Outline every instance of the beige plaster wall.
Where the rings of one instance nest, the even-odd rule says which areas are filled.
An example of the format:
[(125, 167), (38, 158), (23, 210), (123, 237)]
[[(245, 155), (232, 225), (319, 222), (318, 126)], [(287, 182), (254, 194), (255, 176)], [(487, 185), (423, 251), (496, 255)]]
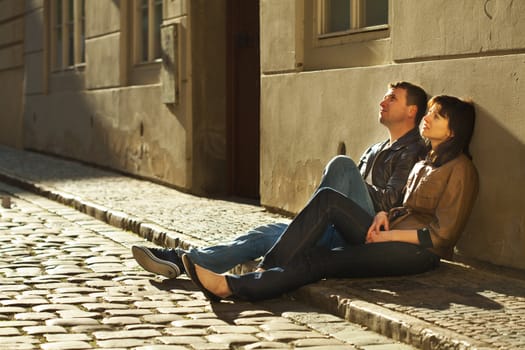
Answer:
[(91, 38), (120, 31), (120, 0), (115, 1), (87, 1), (85, 10), (86, 12), (86, 37)]
[(128, 62), (124, 59), (120, 59), (121, 36), (120, 27), (120, 1), (95, 1), (86, 3), (86, 22), (85, 26), (86, 34), (85, 48), (86, 54), (86, 89), (95, 89), (115, 87), (119, 85), (121, 81), (120, 71), (120, 65)]
[(264, 48), (260, 53), (261, 59), (261, 70), (264, 72), (280, 72), (294, 70), (296, 69), (296, 63), (302, 62), (302, 52), (300, 48), (302, 44), (302, 39), (301, 31), (296, 29), (301, 28), (301, 23), (296, 22), (298, 16), (302, 16), (302, 8), (297, 0), (267, 0), (260, 2), (260, 15), (262, 19), (269, 19), (260, 22), (264, 24), (264, 30), (261, 30), (260, 37), (261, 47)]
[(44, 55), (42, 51), (36, 51), (38, 52), (26, 53), (25, 56), (25, 94), (40, 94), (44, 92), (45, 85), (44, 78), (44, 67), (42, 63), (44, 58)]
[(168, 108), (159, 102), (160, 87), (145, 86), (77, 93), (67, 91), (46, 96), (28, 96), (25, 105), (27, 147), (77, 159), (169, 183), (183, 188), (186, 186), (185, 157), (184, 138), (185, 132), (183, 122), (174, 116)]
[(14, 17), (19, 15), (23, 13), (25, 7), (25, 3), (24, 1), (14, 0), (2, 0), (4, 1), (0, 1), (0, 22)]
[(175, 18), (185, 16), (187, 16), (187, 10), (188, 12), (187, 5), (187, 1), (185, 0), (170, 0), (168, 1), (164, 1), (164, 18)]
[[(525, 47), (525, 22), (522, 17), (525, 12), (525, 2), (509, 0), (487, 1), (468, 0), (464, 1), (429, 1), (407, 0), (405, 1), (392, 1), (394, 26), (392, 26), (393, 54), (395, 60), (406, 60), (457, 55), (478, 55), (489, 52), (496, 53), (508, 50), (521, 49)], [(400, 22), (404, 25), (394, 25)]]
[[(461, 254), (497, 264), (525, 269), (525, 231), (525, 198), (521, 189), (525, 173), (525, 123), (523, 119), (525, 85), (523, 81), (525, 73), (525, 56), (522, 49), (520, 25), (512, 27), (525, 10), (514, 1), (487, 2), (489, 18), (478, 2), (460, 2), (436, 1), (428, 2), (413, 1), (409, 3), (395, 1), (392, 26), (392, 49), (397, 62), (378, 66), (283, 74), (263, 73), (261, 88), (261, 201), (263, 205), (293, 212), (300, 210), (319, 181), (322, 169), (328, 160), (336, 154), (340, 142), (345, 142), (348, 154), (356, 160), (368, 145), (386, 137), (385, 129), (377, 123), (378, 103), (390, 81), (407, 80), (421, 85), (432, 95), (443, 93), (474, 98), (478, 116), (472, 147), (474, 162), (480, 174), (481, 187), (477, 203), (458, 248)], [(434, 30), (427, 18), (448, 17), (452, 19), (439, 22)], [(492, 41), (504, 32), (507, 39), (497, 42)], [(264, 31), (266, 21), (272, 22), (271, 18), (263, 17), (261, 30)], [(481, 45), (490, 51), (490, 55), (478, 52)], [(486, 17), (493, 22), (483, 30)], [(492, 31), (491, 35), (479, 34), (480, 30)], [(461, 20), (462, 33), (455, 28)], [(283, 44), (289, 40), (285, 30)], [(292, 11), (280, 17), (295, 15)], [(295, 64), (291, 56), (288, 66)], [(272, 67), (271, 62), (262, 67)], [(278, 40), (276, 31), (273, 40)]]
[(21, 148), (23, 144), (22, 102), (23, 94), (23, 86), (24, 72), (23, 67), (0, 72), (0, 79), (2, 86), (0, 96), (0, 143), (12, 147)]
[(22, 16), (24, 9), (24, 2), (11, 0), (7, 0), (0, 2), (0, 80), (1, 84), (0, 91), (0, 143), (14, 147), (21, 147), (23, 143), (23, 131), (22, 114), (24, 71), (24, 62), (23, 58), (24, 50), (24, 19)]
[(42, 36), (44, 32), (43, 15), (43, 9), (40, 2), (32, 1), (27, 3), (24, 30), (25, 37), (24, 46), (25, 80), (25, 94), (35, 94), (44, 93), (45, 89), (47, 85), (44, 79), (46, 75), (45, 68), (44, 50)]
[(87, 40), (86, 41), (86, 87), (89, 89), (94, 89), (107, 88), (119, 86), (120, 82), (120, 75), (119, 64), (122, 64), (118, 58), (120, 55), (120, 34), (118, 32)]

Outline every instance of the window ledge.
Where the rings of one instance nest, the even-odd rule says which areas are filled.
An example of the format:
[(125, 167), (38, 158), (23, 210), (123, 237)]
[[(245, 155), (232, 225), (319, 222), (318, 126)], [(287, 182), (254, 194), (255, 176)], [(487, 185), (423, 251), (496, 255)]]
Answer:
[(382, 39), (389, 38), (390, 34), (389, 26), (387, 24), (383, 26), (369, 27), (364, 30), (363, 29), (327, 34), (321, 36), (317, 36), (313, 44), (313, 48), (318, 48), (342, 45), (350, 45), (355, 43), (370, 42)]
[(153, 61), (137, 63), (131, 68), (129, 85), (143, 85), (158, 84), (160, 81), (160, 74), (162, 59), (158, 59)]
[(321, 34), (318, 35), (318, 39), (322, 40), (331, 38), (352, 35), (369, 32), (377, 31), (381, 31), (389, 29), (389, 26), (386, 24), (382, 24), (384, 25), (380, 25), (360, 28), (343, 31)]
[(70, 74), (78, 72), (82, 72), (85, 70), (86, 66), (86, 64), (84, 63), (80, 63), (75, 65), (66, 67), (61, 69), (54, 69), (50, 72), (53, 74)]

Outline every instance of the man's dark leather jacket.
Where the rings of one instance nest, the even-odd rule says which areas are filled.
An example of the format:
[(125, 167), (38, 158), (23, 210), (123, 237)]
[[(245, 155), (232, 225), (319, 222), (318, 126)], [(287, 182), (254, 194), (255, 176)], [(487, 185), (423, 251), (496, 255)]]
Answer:
[(366, 151), (361, 158), (358, 167), (364, 180), (372, 169), (371, 177), (373, 185), (367, 184), (368, 190), (374, 205), (375, 211), (387, 211), (393, 207), (400, 206), (402, 202), (404, 189), (410, 172), (414, 164), (423, 157), (426, 152), (426, 147), (420, 135), (418, 128), (416, 127), (397, 140), (391, 147), (384, 149), (389, 140), (375, 144)]

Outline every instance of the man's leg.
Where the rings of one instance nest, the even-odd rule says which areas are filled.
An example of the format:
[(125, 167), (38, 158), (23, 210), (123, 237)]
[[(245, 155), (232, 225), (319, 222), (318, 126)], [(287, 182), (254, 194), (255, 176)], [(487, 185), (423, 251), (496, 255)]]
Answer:
[(217, 273), (223, 273), (242, 263), (254, 260), (263, 256), (275, 243), (288, 226), (286, 223), (271, 223), (273, 224), (264, 225), (251, 230), (247, 233), (238, 237), (231, 241), (208, 247), (198, 248), (192, 248), (188, 250), (176, 249), (177, 253), (182, 257), (182, 254), (186, 253), (194, 263), (206, 268)]
[[(366, 185), (356, 164), (350, 157), (344, 156), (336, 156), (326, 165), (319, 185), (312, 197), (323, 188), (329, 188), (339, 192), (345, 196), (351, 199), (373, 217), (375, 214), (374, 206)], [(330, 225), (319, 240), (318, 245), (330, 248), (340, 247), (347, 244), (340, 234), (333, 225)]]
[(319, 186), (312, 196), (313, 197), (320, 190), (324, 188), (331, 188), (350, 198), (359, 205), (367, 212), (371, 215), (375, 215), (374, 205), (370, 196), (365, 182), (356, 164), (350, 157), (344, 156), (336, 156), (325, 167)]
[(222, 273), (227, 271), (239, 264), (259, 258), (265, 254), (275, 243), (289, 224), (283, 223), (273, 223), (258, 227), (249, 231), (245, 234), (236, 238), (231, 241), (208, 247), (192, 248), (185, 250), (181, 248), (162, 248), (141, 246), (137, 245), (132, 247), (132, 252), (135, 259), (141, 267), (150, 272), (162, 275), (171, 278), (175, 278), (185, 271), (181, 258), (183, 254), (187, 254), (195, 263), (215, 272)]
[[(187, 251), (179, 248), (170, 249), (138, 247), (134, 251), (134, 256), (141, 266), (151, 272), (162, 274), (168, 277), (175, 277), (179, 274), (174, 273), (175, 263), (182, 273), (184, 269), (181, 263), (182, 254), (187, 253), (191, 259), (195, 263), (217, 273), (221, 273), (229, 270), (238, 264), (256, 259), (266, 254), (277, 241), (286, 228), (287, 224), (279, 223), (261, 226), (252, 230), (230, 242), (203, 248), (193, 248)], [(330, 161), (325, 168), (321, 182), (314, 195), (324, 188), (331, 188), (352, 199), (367, 212), (373, 215), (374, 211), (372, 202), (365, 184), (357, 167), (351, 158), (344, 156), (337, 156)], [(344, 241), (333, 226), (328, 225), (325, 232), (319, 240), (319, 245), (330, 247), (341, 246)]]

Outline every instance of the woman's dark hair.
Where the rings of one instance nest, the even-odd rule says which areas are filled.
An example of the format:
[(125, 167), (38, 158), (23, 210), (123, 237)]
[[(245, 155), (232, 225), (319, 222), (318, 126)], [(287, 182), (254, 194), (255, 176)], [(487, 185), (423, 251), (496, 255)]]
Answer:
[(449, 128), (454, 136), (440, 144), (434, 152), (429, 152), (429, 156), (427, 156), (427, 161), (433, 165), (438, 167), (455, 158), (461, 153), (465, 154), (467, 157), (472, 158), (469, 147), (473, 132), (475, 123), (475, 110), (472, 102), (463, 100), (452, 96), (442, 95), (431, 98), (428, 104), (429, 109), (434, 106), (438, 107), (437, 112), (448, 119)]

